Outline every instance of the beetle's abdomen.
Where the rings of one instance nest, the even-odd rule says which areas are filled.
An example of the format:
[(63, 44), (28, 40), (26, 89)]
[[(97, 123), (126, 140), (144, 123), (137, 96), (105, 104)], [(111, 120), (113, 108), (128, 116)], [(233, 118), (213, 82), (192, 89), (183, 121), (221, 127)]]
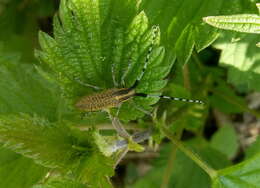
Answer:
[(127, 100), (134, 95), (134, 91), (126, 88), (117, 89), (119, 88), (114, 88), (102, 92), (87, 96), (82, 97), (75, 105), (76, 108), (83, 111), (97, 111), (110, 108), (119, 106), (121, 103)]

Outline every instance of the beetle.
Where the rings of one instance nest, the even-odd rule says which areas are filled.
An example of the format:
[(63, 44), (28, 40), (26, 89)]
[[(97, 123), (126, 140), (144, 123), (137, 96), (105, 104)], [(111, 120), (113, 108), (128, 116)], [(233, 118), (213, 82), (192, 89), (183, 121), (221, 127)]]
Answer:
[[(153, 26), (152, 29), (152, 41), (150, 46), (149, 46), (147, 54), (145, 60), (144, 66), (140, 75), (137, 79), (132, 87), (128, 88), (113, 88), (105, 90), (101, 92), (98, 92), (88, 96), (84, 96), (78, 100), (75, 104), (76, 108), (82, 111), (89, 112), (109, 109), (114, 107), (118, 107), (124, 102), (130, 99), (135, 96), (146, 97), (158, 97), (172, 100), (179, 101), (194, 103), (203, 104), (203, 102), (199, 100), (195, 100), (182, 98), (173, 97), (162, 95), (153, 95), (142, 93), (137, 93), (136, 90), (135, 90), (143, 76), (146, 70), (153, 48), (159, 29), (157, 26)], [(86, 84), (79, 82), (80, 84), (97, 89), (97, 87), (89, 84)]]

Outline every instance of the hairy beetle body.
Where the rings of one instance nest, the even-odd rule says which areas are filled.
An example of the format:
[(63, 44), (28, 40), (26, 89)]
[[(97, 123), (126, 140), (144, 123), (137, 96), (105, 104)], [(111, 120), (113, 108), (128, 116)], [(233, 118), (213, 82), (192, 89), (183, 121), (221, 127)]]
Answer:
[(133, 89), (125, 88), (113, 88), (111, 89), (105, 90), (105, 91), (93, 94), (94, 95), (85, 96), (78, 100), (78, 101), (75, 105), (79, 110), (86, 111), (97, 111), (107, 109), (114, 107), (118, 107), (121, 103), (129, 99), (135, 95), (135, 91)]

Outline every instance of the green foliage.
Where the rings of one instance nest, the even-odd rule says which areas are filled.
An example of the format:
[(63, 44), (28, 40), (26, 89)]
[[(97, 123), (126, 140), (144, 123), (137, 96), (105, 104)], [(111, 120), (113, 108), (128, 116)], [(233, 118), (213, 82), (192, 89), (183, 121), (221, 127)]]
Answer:
[[(170, 144), (168, 145), (164, 145), (160, 152), (160, 157), (156, 159), (153, 163), (153, 167), (145, 176), (141, 178), (133, 185), (129, 186), (130, 187), (138, 188), (144, 187), (148, 187), (155, 188), (165, 186), (163, 178), (169, 174), (170, 180), (168, 187), (186, 188), (187, 187), (198, 188), (196, 187), (206, 188), (210, 187), (210, 180), (206, 173), (201, 170), (193, 161), (188, 158), (182, 153), (179, 151), (177, 151), (173, 165), (169, 162), (173, 156), (172, 157), (172, 152), (176, 147)], [(229, 163), (225, 156), (210, 147), (205, 141), (199, 140), (193, 140), (188, 144), (195, 145), (196, 150), (208, 163), (216, 168), (222, 168), (228, 165)], [(165, 170), (170, 166), (168, 165), (172, 165), (172, 169)]]
[[(139, 176), (139, 166), (129, 168), (128, 159), (123, 163), (132, 173), (126, 175), (127, 179), (132, 179), (132, 183), (125, 187), (206, 187), (251, 187), (259, 186), (259, 138), (246, 152), (246, 160), (237, 165), (229, 159), (237, 158), (238, 138), (233, 127), (224, 127), (215, 131), (211, 128), (220, 121), (215, 112), (220, 111), (231, 120), (239, 121), (245, 111), (259, 118), (260, 113), (247, 107), (245, 97), (251, 90), (259, 91), (259, 70), (258, 49), (255, 44), (260, 40), (257, 35), (237, 34), (222, 31), (203, 23), (203, 19), (210, 24), (222, 28), (243, 32), (258, 33), (259, 16), (255, 15), (256, 11), (254, 0), (234, 0), (230, 1), (220, 0), (142, 0), (61, 0), (58, 12), (54, 16), (56, 1), (3, 0), (0, 4), (0, 187), (66, 188), (102, 187), (113, 188), (110, 178), (114, 175), (116, 159), (123, 157), (122, 149), (117, 152), (112, 150), (119, 139), (112, 126), (107, 114), (103, 112), (88, 113), (84, 119), (80, 119), (81, 112), (71, 107), (83, 96), (89, 95), (101, 91), (81, 85), (93, 85), (105, 90), (111, 88), (130, 88), (141, 75), (150, 46), (153, 45), (148, 65), (136, 91), (149, 94), (164, 94), (170, 96), (203, 100), (205, 105), (191, 104), (163, 99), (158, 102), (158, 97), (136, 97), (122, 104), (119, 113), (119, 117), (133, 133), (142, 129), (151, 129), (153, 136), (149, 142), (149, 146), (153, 146), (153, 141), (160, 145), (159, 157), (152, 161), (150, 171), (144, 175)], [(127, 140), (129, 150), (142, 151), (148, 147), (137, 144), (131, 136)], [(143, 157), (154, 153), (149, 150), (139, 154), (131, 152), (132, 156), (137, 156), (140, 163), (151, 161)], [(220, 36), (214, 46), (222, 52), (219, 61), (216, 50), (207, 47)], [(113, 184), (117, 185), (117, 179), (125, 179), (124, 174), (120, 174), (119, 178), (113, 178)], [(154, 112), (151, 117), (146, 116), (141, 109)], [(165, 137), (169, 138), (177, 146), (165, 143)], [(36, 47), (35, 54), (41, 64), (37, 63), (33, 56), (33, 51)], [(176, 138), (183, 138), (189, 140), (184, 144)], [(53, 19), (53, 31), (48, 24)], [(112, 114), (117, 115), (117, 109), (112, 109)], [(231, 16), (211, 17), (218, 14)], [(205, 140), (212, 135), (210, 142)], [(37, 32), (40, 45), (37, 43)]]
[(114, 162), (101, 154), (93, 141), (92, 132), (82, 132), (70, 128), (66, 122), (55, 123), (51, 123), (43, 119), (36, 116), (32, 117), (22, 114), (18, 115), (1, 116), (0, 121), (0, 140), (5, 143), (4, 146), (33, 159), (38, 163), (49, 168), (60, 168), (63, 172), (65, 169), (70, 171), (73, 170), (77, 178), (78, 178), (84, 182), (91, 183), (92, 182), (96, 183), (97, 179), (93, 177), (101, 179), (105, 176), (111, 176), (113, 173), (112, 166)]
[(258, 136), (256, 140), (246, 151), (246, 158), (248, 159), (252, 157), (260, 152), (260, 137)]
[[(153, 43), (153, 29), (150, 29), (147, 18), (144, 12), (139, 13), (130, 23), (125, 24), (118, 20), (115, 25), (113, 18), (113, 9), (111, 8), (116, 2), (107, 4), (110, 9), (104, 11), (102, 6), (100, 6), (99, 1), (80, 1), (82, 0), (69, 1), (63, 0), (60, 7), (59, 16), (54, 16), (54, 38), (42, 32), (39, 33), (39, 40), (43, 51), (36, 51), (36, 56), (42, 61), (47, 63), (53, 71), (60, 85), (63, 89), (63, 93), (74, 101), (80, 97), (91, 93), (90, 89), (83, 86), (77, 82), (80, 82), (96, 86), (105, 89), (116, 87), (131, 87), (139, 76), (140, 77), (150, 45), (154, 45), (148, 65), (147, 69), (140, 83), (137, 88), (137, 92), (156, 93), (165, 86), (166, 81), (162, 80), (169, 72), (172, 62), (164, 61), (164, 48), (159, 46), (160, 34), (157, 35)], [(143, 116), (143, 113), (137, 110), (131, 102), (122, 105), (121, 111), (119, 117), (125, 120), (130, 120)], [(154, 104), (158, 100), (153, 98), (150, 99), (138, 98), (134, 100), (136, 105), (148, 110), (150, 105)], [(110, 27), (111, 31), (107, 31), (106, 25)], [(100, 12), (104, 12), (105, 15), (101, 15)]]
[(33, 160), (14, 153), (8, 150), (1, 147), (0, 150), (0, 187), (12, 188), (21, 187), (28, 188), (35, 184), (36, 183), (46, 174), (47, 170), (47, 169), (42, 167), (42, 166), (34, 164)]
[(221, 0), (215, 0), (211, 1), (203, 0), (184, 0), (180, 1), (172, 0), (143, 0), (142, 6), (153, 23), (159, 24), (162, 31), (162, 43), (175, 53), (177, 57), (179, 63), (183, 64), (187, 63), (192, 54), (193, 48), (199, 52), (207, 47), (218, 37), (218, 33), (215, 29), (208, 26), (202, 24), (202, 18), (209, 15), (216, 15), (221, 13), (224, 14), (228, 12), (235, 11), (242, 11), (250, 7), (250, 3), (248, 1), (240, 0), (229, 1)]
[(233, 39), (234, 38), (239, 40), (236, 42), (231, 42), (230, 35), (229, 34), (216, 43), (215, 47), (222, 50), (221, 56), (219, 61), (222, 66), (228, 68), (228, 81), (233, 84), (239, 89), (243, 91), (248, 91), (253, 90), (258, 91), (260, 90), (259, 83), (258, 85), (260, 79), (259, 74), (258, 65), (259, 67), (259, 54), (258, 56), (259, 48), (255, 44), (260, 38), (256, 35), (250, 35), (244, 36), (238, 35), (233, 35)]
[[(213, 16), (205, 17), (204, 16), (203, 21), (213, 26), (218, 28), (236, 31), (240, 32), (253, 33), (260, 33), (259, 22), (260, 24), (260, 16), (259, 16), (255, 14), (237, 14), (239, 15), (220, 16)], [(256, 4), (259, 12), (260, 5), (258, 2), (258, 4)]]
[[(229, 125), (228, 125), (221, 127), (212, 137), (210, 142), (210, 146), (215, 149), (223, 153), (224, 154), (229, 158), (231, 158), (235, 156), (238, 150), (239, 145), (238, 144), (238, 138), (235, 131), (233, 127)], [(223, 147), (224, 146), (226, 147)]]
[[(184, 129), (196, 132), (197, 131), (202, 127), (203, 127), (205, 121), (208, 113), (208, 110), (206, 106), (197, 104), (187, 104), (179, 103), (175, 102), (177, 103), (172, 103), (167, 105), (167, 109), (168, 117), (168, 121), (170, 121), (172, 125), (173, 130), (181, 129), (185, 128)], [(187, 98), (192, 98), (189, 93), (185, 88), (175, 84), (171, 84), (169, 88), (170, 88), (168, 92), (166, 92), (167, 95), (172, 96)]]
[(39, 0), (32, 1), (16, 0), (2, 0), (0, 3), (0, 41), (4, 41), (7, 52), (12, 52), (21, 53), (22, 59), (30, 63), (35, 62), (35, 60), (32, 52), (35, 47), (36, 40), (36, 33), (38, 30), (38, 24), (41, 19), (46, 16), (50, 16), (53, 14), (55, 5), (54, 1), (50, 0), (39, 1)]
[(46, 183), (33, 186), (32, 188), (86, 188), (87, 186), (78, 182), (70, 180), (71, 179), (52, 179), (50, 180)]
[[(58, 111), (59, 96), (57, 93), (57, 88), (55, 88), (55, 85), (51, 84), (41, 77), (31, 65), (21, 63), (19, 54), (10, 53), (4, 52), (4, 47), (0, 45), (0, 79), (2, 80), (0, 83), (1, 90), (0, 95), (0, 113), (5, 114), (21, 112), (26, 113), (36, 113), (42, 116), (48, 117), (51, 120), (56, 120)], [(45, 95), (41, 94), (45, 93)]]
[[(38, 164), (39, 163), (47, 167), (55, 168), (59, 166), (66, 166), (75, 162), (76, 156), (83, 156), (92, 150), (91, 143), (85, 139), (80, 141), (75, 135), (72, 135), (72, 132), (65, 123), (56, 124), (52, 124), (46, 120), (38, 118), (37, 116), (31, 117), (22, 113), (21, 115), (17, 115), (1, 116), (0, 124), (1, 140), (8, 147), (22, 154), (38, 160)], [(76, 147), (81, 147), (86, 149), (85, 153), (77, 150)]]
[(230, 187), (245, 188), (258, 187), (260, 183), (260, 172), (259, 165), (258, 165), (260, 161), (260, 156), (259, 154), (237, 165), (224, 169), (218, 171), (218, 176), (213, 182), (213, 183), (212, 187), (215, 188)]
[[(167, 111), (167, 123), (170, 124), (172, 131), (176, 131), (184, 129), (194, 132), (199, 134), (205, 124), (209, 113), (209, 108), (208, 93), (213, 84), (212, 73), (213, 75), (213, 70), (209, 68), (205, 67), (201, 67), (196, 65), (196, 59), (194, 54), (192, 60), (189, 60), (189, 64), (185, 65), (184, 69), (181, 64), (175, 64), (173, 70), (173, 78), (169, 82), (165, 91), (165, 95), (178, 97), (183, 98), (190, 98), (199, 99), (205, 102), (205, 105), (191, 104), (175, 101), (162, 101), (161, 109)], [(214, 76), (214, 80), (218, 79), (218, 75)]]
[[(258, 68), (259, 64), (258, 49), (255, 44), (259, 41), (259, 37), (255, 35), (249, 36), (242, 36), (242, 40), (239, 35), (237, 38), (238, 42), (231, 42), (227, 40), (220, 42), (216, 47), (223, 51), (221, 55), (220, 61), (221, 65), (229, 68), (228, 80), (239, 88), (243, 90), (254, 90), (259, 91), (259, 72)], [(236, 31), (248, 33), (259, 33), (259, 16), (255, 14), (237, 14), (239, 15), (221, 16), (212, 16), (203, 18), (204, 21), (209, 24), (218, 28)], [(259, 9), (259, 4), (257, 4), (257, 8)]]
[[(47, 182), (33, 186), (32, 188), (85, 188), (89, 187), (89, 185), (83, 184), (78, 181), (74, 181), (71, 179), (65, 178), (61, 178), (55, 177), (57, 178), (52, 178), (47, 181)], [(98, 184), (95, 184), (95, 187), (102, 188), (110, 188), (113, 186), (110, 183), (99, 180)]]
[(220, 80), (220, 82), (216, 82), (217, 87), (216, 85), (214, 88), (212, 88), (213, 95), (209, 97), (212, 107), (213, 106), (217, 109), (225, 113), (238, 113), (244, 111), (247, 107), (247, 106), (244, 99), (241, 97), (236, 95), (236, 94), (227, 84)]

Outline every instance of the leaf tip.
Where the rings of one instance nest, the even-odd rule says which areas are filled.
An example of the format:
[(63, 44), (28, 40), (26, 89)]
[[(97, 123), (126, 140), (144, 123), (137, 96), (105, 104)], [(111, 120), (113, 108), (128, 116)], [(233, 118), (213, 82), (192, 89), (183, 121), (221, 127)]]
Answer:
[(260, 12), (260, 3), (256, 3), (256, 6), (259, 12)]
[(204, 17), (202, 18), (203, 22), (210, 24), (212, 20), (214, 17), (215, 16), (206, 16), (208, 17)]

